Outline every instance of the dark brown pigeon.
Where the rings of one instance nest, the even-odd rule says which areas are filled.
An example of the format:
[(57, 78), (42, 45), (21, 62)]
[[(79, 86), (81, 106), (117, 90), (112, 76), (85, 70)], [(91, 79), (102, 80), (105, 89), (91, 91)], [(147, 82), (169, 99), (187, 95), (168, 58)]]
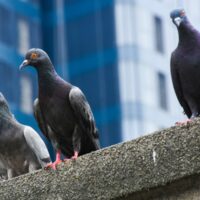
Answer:
[(57, 164), (61, 162), (61, 153), (68, 158), (76, 159), (78, 155), (82, 155), (96, 150), (100, 148), (99, 143), (98, 133), (92, 111), (84, 95), (80, 89), (63, 80), (56, 72), (48, 55), (43, 50), (34, 48), (29, 50), (26, 55), (24, 60), (20, 67), (20, 69), (28, 65), (32, 66), (36, 69), (38, 74), (39, 92), (39, 97), (35, 100), (34, 105), (34, 111), (35, 117), (41, 130), (44, 134), (52, 143), (56, 151), (56, 160), (50, 167), (55, 169)]
[(16, 176), (36, 170), (42, 167), (46, 167), (51, 161), (48, 151), (45, 144), (38, 134), (30, 127), (19, 123), (12, 114), (9, 109), (8, 104), (2, 93), (0, 93), (0, 174), (1, 174), (9, 179)]
[(176, 26), (178, 30), (179, 40), (177, 48), (172, 52), (171, 59), (171, 73), (173, 85), (179, 102), (183, 108), (185, 113), (189, 119), (188, 122), (195, 117), (199, 116), (200, 112), (200, 35), (199, 31), (194, 28), (191, 24), (186, 16), (185, 11), (181, 9), (178, 9), (171, 12), (170, 16), (173, 22)]

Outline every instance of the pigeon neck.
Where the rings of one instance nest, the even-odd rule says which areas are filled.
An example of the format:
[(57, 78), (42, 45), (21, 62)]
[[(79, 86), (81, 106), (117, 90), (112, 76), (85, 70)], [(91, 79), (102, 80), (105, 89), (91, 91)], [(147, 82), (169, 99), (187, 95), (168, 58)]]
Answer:
[(52, 75), (56, 74), (55, 70), (52, 64), (48, 64), (50, 65), (46, 65), (40, 66), (36, 68), (38, 73), (38, 76), (42, 78), (49, 77), (50, 76), (54, 76)]
[(197, 40), (196, 40), (198, 36), (198, 33), (196, 29), (192, 26), (190, 22), (187, 19), (183, 22), (182, 22), (178, 28), (179, 38), (179, 45), (185, 45), (183, 44), (191, 46), (192, 44), (196, 44)]
[(1, 109), (0, 110), (1, 110), (0, 115), (1, 120), (3, 118), (4, 119), (8, 119), (13, 118), (13, 117), (7, 105), (1, 105)]
[(49, 85), (50, 86), (53, 81), (57, 75), (57, 74), (53, 66), (51, 65), (47, 66), (47, 65), (45, 66), (37, 67), (37, 71), (38, 75), (39, 86), (42, 87), (46, 85)]

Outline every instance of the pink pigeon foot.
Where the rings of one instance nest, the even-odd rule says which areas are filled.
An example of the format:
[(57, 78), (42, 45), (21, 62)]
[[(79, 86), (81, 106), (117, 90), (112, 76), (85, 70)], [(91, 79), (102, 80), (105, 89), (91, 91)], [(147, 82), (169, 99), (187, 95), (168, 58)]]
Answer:
[(44, 168), (46, 169), (53, 168), (51, 169), (56, 170), (56, 166), (62, 162), (61, 157), (61, 152), (59, 149), (56, 154), (56, 158), (55, 162), (47, 164), (48, 165)]
[(191, 119), (187, 119), (187, 120), (179, 122), (177, 122), (174, 124), (179, 126), (182, 125), (186, 125), (192, 122), (192, 120)]
[(74, 157), (73, 155), (72, 158), (70, 159), (75, 160), (78, 158), (78, 152), (76, 150), (74, 153)]

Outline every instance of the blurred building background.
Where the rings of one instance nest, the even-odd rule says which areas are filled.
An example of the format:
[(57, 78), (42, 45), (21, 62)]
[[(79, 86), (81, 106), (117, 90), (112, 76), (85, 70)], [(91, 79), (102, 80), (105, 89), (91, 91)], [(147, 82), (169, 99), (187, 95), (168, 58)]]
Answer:
[(200, 0), (183, 1), (165, 0), (51, 0), (0, 0), (0, 89), (8, 100), (15, 115), (22, 122), (33, 126), (38, 130), (32, 111), (33, 100), (37, 97), (37, 79), (35, 71), (30, 69), (19, 72), (18, 67), (28, 49), (34, 47), (39, 47), (45, 50), (50, 56), (58, 73), (65, 79), (78, 86), (82, 89), (92, 107), (100, 134), (102, 146), (108, 146), (112, 144), (138, 137), (149, 132), (173, 125), (177, 121), (183, 119), (182, 110), (178, 103), (172, 87), (170, 73), (170, 54), (177, 44), (177, 31), (169, 16), (170, 11), (175, 8), (183, 6), (193, 24), (200, 29)]

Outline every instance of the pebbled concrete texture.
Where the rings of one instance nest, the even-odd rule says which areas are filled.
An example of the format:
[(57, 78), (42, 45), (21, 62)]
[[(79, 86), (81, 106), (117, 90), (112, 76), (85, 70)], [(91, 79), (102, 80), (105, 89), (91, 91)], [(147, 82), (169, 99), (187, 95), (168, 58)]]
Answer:
[(7, 181), (0, 182), (0, 199), (18, 199), (22, 200), (49, 199), (66, 199), (73, 200), (78, 199), (82, 200), (119, 199), (174, 199), (198, 199), (200, 195), (199, 191), (200, 187), (200, 121), (199, 119), (186, 126), (177, 127), (173, 127), (127, 142), (118, 144), (80, 157), (75, 161), (70, 161), (59, 166), (57, 171), (49, 170), (40, 170), (33, 173), (24, 175)]

